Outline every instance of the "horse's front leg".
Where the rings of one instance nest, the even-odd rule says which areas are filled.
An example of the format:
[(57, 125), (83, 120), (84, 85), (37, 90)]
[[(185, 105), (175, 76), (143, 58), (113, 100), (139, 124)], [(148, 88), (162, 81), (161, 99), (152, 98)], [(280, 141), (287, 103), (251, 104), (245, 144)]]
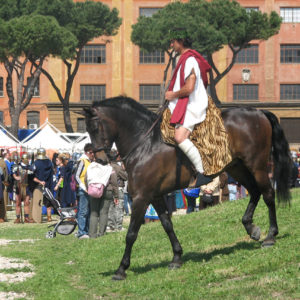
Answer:
[(137, 238), (139, 230), (144, 221), (145, 212), (146, 212), (147, 205), (143, 199), (135, 199), (133, 200), (132, 209), (130, 223), (126, 237), (126, 245), (125, 249), (124, 254), (119, 267), (112, 278), (114, 280), (124, 280), (126, 277), (126, 269), (128, 269), (130, 265), (130, 261), (131, 253), (133, 245)]
[(182, 264), (181, 258), (183, 251), (181, 246), (174, 231), (172, 222), (170, 216), (167, 211), (167, 208), (165, 202), (163, 198), (157, 198), (153, 203), (153, 205), (160, 219), (162, 225), (170, 240), (172, 246), (173, 252), (173, 258), (170, 264), (169, 265), (169, 269), (171, 269), (180, 268)]

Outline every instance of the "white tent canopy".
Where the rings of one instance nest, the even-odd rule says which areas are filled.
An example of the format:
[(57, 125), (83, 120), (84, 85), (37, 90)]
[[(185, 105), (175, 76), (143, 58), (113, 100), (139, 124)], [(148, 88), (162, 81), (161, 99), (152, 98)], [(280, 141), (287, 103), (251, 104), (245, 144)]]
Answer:
[(78, 139), (74, 141), (73, 146), (73, 151), (76, 152), (83, 152), (84, 150), (84, 148), (85, 144), (90, 143), (91, 143), (90, 137), (88, 133), (87, 132), (81, 135)]
[[(22, 141), (22, 145), (25, 147), (33, 149), (43, 148), (47, 150), (48, 149), (63, 149), (69, 151), (73, 150), (72, 149), (72, 143), (67, 137), (63, 137), (58, 129), (46, 120), (47, 121), (36, 130)], [(39, 131), (38, 133), (36, 132)]]
[[(7, 148), (16, 147), (20, 146), (20, 142), (10, 133), (0, 124), (0, 148)], [(4, 129), (5, 131), (5, 132), (3, 131)]]

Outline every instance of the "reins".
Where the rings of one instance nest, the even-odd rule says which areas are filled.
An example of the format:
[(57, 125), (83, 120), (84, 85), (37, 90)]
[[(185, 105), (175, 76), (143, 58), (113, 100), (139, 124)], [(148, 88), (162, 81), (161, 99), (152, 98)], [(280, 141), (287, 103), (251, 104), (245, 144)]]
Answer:
[(157, 114), (158, 115), (156, 119), (151, 126), (138, 142), (135, 144), (123, 158), (120, 159), (123, 161), (125, 161), (136, 148), (139, 145), (144, 141), (154, 128), (161, 118), (162, 115), (164, 111), (167, 107), (168, 105), (168, 101), (164, 101), (166, 102), (158, 109)]
[[(120, 160), (125, 161), (140, 144), (145, 141), (145, 140), (157, 124), (161, 118), (162, 115), (164, 111), (167, 107), (168, 105), (168, 101), (165, 101), (163, 105), (160, 107), (156, 113), (157, 115), (157, 117), (151, 126), (138, 142), (132, 147), (130, 149), (128, 153)], [(109, 150), (110, 152), (110, 148), (106, 147), (101, 147), (93, 150), (94, 153), (102, 151), (108, 152)], [(99, 120), (99, 116), (91, 118), (93, 120)]]

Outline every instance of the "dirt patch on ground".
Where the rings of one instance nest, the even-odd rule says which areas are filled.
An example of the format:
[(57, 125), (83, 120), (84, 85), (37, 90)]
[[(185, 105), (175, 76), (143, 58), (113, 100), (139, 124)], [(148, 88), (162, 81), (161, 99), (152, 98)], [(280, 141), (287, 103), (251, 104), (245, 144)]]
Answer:
[[(0, 282), (9, 284), (18, 283), (24, 281), (28, 278), (34, 277), (34, 266), (28, 262), (28, 261), (16, 258), (9, 258), (0, 256)], [(25, 293), (4, 292), (0, 292), (0, 299), (6, 299), (10, 300), (23, 298), (29, 299)], [(32, 243), (36, 241), (29, 239), (21, 240), (14, 240), (0, 239), (0, 246), (3, 246), (14, 243), (26, 242)], [(31, 271), (25, 272), (21, 270), (25, 268)], [(10, 269), (17, 270), (11, 274)]]

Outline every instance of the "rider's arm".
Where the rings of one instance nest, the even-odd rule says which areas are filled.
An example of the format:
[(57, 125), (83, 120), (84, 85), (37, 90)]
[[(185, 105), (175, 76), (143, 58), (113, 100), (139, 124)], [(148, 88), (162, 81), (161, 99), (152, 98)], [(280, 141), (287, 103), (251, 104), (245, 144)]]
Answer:
[(178, 98), (183, 98), (189, 96), (194, 90), (196, 81), (196, 77), (194, 69), (193, 68), (190, 74), (187, 78), (184, 85), (180, 90), (175, 92), (171, 91), (167, 91), (165, 95), (165, 99), (169, 101), (171, 101)]

